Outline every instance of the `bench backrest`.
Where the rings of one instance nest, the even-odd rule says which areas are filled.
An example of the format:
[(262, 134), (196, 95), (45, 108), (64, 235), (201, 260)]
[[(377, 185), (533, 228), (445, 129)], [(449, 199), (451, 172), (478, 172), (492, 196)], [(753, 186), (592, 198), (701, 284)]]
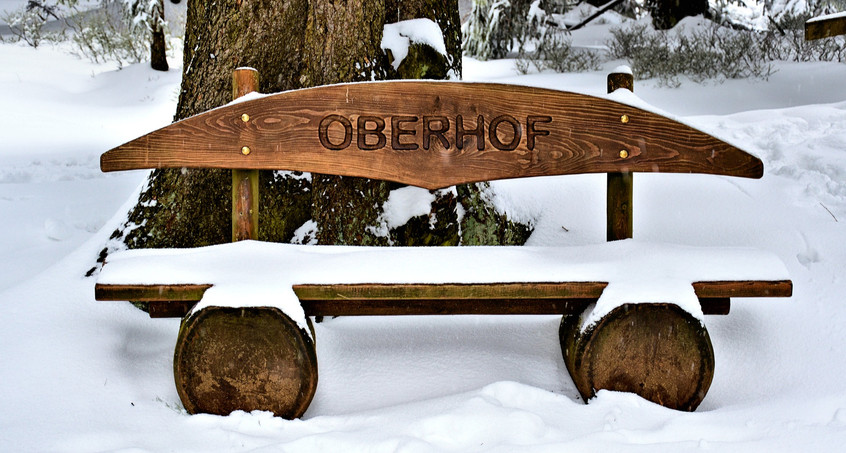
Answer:
[(410, 81), (391, 81), (324, 86), (279, 93), (227, 105), (173, 124), (108, 151), (101, 158), (101, 170), (110, 171), (149, 168), (184, 168), (277, 169), (382, 179), (433, 189), (464, 183), (513, 178), (584, 173), (665, 172), (711, 174), (758, 178), (764, 173), (760, 159), (703, 132), (663, 116), (611, 100), (581, 94), (531, 87), (483, 83)]

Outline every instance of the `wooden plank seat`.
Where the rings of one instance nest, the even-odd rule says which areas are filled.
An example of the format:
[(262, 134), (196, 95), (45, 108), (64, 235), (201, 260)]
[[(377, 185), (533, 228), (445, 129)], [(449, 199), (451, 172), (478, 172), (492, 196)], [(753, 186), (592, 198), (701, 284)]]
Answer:
[[(381, 179), (432, 189), (495, 179), (607, 172), (607, 243), (576, 247), (370, 248), (273, 244), (250, 241), (186, 250), (131, 250), (110, 255), (95, 287), (95, 299), (147, 302), (151, 317), (183, 316), (173, 362), (177, 389), (188, 412), (228, 413), (234, 410), (269, 410), (288, 419), (301, 416), (316, 391), (317, 371), (311, 316), (471, 314), (563, 314), (559, 335), (565, 364), (585, 401), (600, 388), (632, 392), (671, 408), (694, 410), (706, 395), (713, 375), (713, 350), (701, 314), (728, 314), (732, 297), (790, 297), (793, 288), (783, 264), (772, 254), (746, 249), (719, 249), (620, 241), (632, 237), (632, 172), (698, 173), (753, 178), (764, 175), (760, 159), (701, 131), (620, 100), (632, 99), (624, 90), (614, 93), (615, 100), (547, 89), (480, 83), (396, 81), (326, 86), (251, 98), (183, 120), (108, 151), (100, 158), (103, 172), (148, 168), (224, 168), (233, 170), (233, 240), (257, 239), (257, 169), (278, 169)], [(256, 90), (257, 74), (245, 69), (236, 71), (234, 98)], [(631, 73), (609, 74), (609, 90), (632, 87)]]
[[(147, 302), (151, 317), (181, 317), (187, 314), (210, 287), (249, 280), (251, 285), (266, 286), (268, 291), (291, 288), (306, 316), (368, 316), (466, 314), (579, 314), (590, 304), (598, 301), (608, 284), (601, 279), (637, 278), (639, 284), (660, 286), (662, 281), (672, 279), (689, 283), (701, 306), (702, 314), (728, 314), (732, 297), (787, 297), (792, 287), (782, 262), (772, 255), (754, 250), (685, 247), (625, 241), (577, 247), (520, 247), (502, 248), (480, 247), (471, 249), (433, 248), (424, 253), (414, 248), (372, 248), (333, 246), (310, 246), (275, 244), (240, 243), (155, 254), (147, 250), (119, 252), (112, 257), (100, 276), (94, 292), (97, 300)], [(673, 263), (672, 272), (653, 273), (657, 262)], [(252, 263), (245, 272), (230, 263)], [(331, 269), (352, 269), (356, 271), (338, 275)], [(204, 275), (205, 281), (190, 280), (195, 274)], [(536, 263), (556, 262), (541, 268)], [(413, 280), (420, 275), (426, 276), (427, 280)], [(609, 267), (620, 269), (616, 276)], [(738, 275), (737, 269), (745, 269), (745, 274)], [(470, 263), (490, 263), (470, 267)]]

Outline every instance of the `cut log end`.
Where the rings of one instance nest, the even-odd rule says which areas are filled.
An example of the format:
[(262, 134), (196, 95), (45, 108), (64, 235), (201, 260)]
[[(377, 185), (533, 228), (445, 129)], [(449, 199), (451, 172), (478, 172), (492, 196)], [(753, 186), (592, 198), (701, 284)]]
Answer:
[(313, 398), (317, 383), (317, 363), (314, 343), (311, 337), (280, 310), (268, 307), (237, 308), (219, 307), (207, 307), (184, 319), (178, 336), (174, 359), (174, 373), (177, 391), (188, 413), (206, 413), (226, 415), (236, 410), (250, 411), (255, 410), (269, 411), (280, 417), (292, 419), (302, 416)]
[(594, 326), (582, 332), (580, 316), (565, 316), (562, 320), (559, 334), (565, 362), (569, 372), (585, 402), (601, 389), (635, 393), (646, 399), (669, 408), (690, 411), (695, 410), (703, 400), (710, 386), (714, 371), (713, 348), (706, 328), (694, 317), (674, 304), (627, 304), (615, 309)]

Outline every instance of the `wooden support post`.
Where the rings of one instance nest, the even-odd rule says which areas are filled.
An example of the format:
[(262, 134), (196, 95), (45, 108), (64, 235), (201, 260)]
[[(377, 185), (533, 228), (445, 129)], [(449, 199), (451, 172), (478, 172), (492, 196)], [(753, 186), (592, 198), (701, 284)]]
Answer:
[[(189, 314), (182, 320), (174, 355), (174, 374), (177, 391), (188, 413), (201, 412), (224, 415), (236, 410), (250, 411), (264, 410), (289, 419), (300, 417), (311, 402), (317, 386), (317, 365), (312, 328), (311, 336), (281, 311), (272, 307), (237, 308), (210, 306)], [(258, 223), (258, 170), (233, 170), (233, 211), (232, 222), (233, 240), (257, 239)], [(249, 68), (238, 68), (233, 74), (233, 98), (238, 98), (258, 89), (258, 72)], [(246, 113), (239, 117), (243, 127), (251, 128), (251, 119)], [(249, 143), (243, 143), (240, 152), (247, 158), (250, 154)], [(201, 288), (187, 287), (188, 291), (195, 292)]]
[(302, 416), (315, 394), (317, 383), (317, 364), (313, 335), (305, 331), (279, 309), (268, 307), (235, 308), (210, 306), (182, 320), (174, 356), (174, 375), (177, 391), (188, 413), (206, 413), (226, 415), (236, 410), (246, 411), (261, 410), (273, 412), (277, 416), (292, 419)]
[[(630, 171), (623, 173), (607, 173), (607, 240), (610, 241), (633, 238), (633, 219), (632, 210), (633, 188), (633, 175)], [(619, 88), (623, 88), (633, 91), (633, 75), (629, 72), (615, 72), (608, 75), (607, 80), (607, 86), (608, 94)]]
[[(594, 325), (582, 330), (582, 317), (573, 315), (563, 317), (559, 333), (565, 364), (579, 392), (585, 401), (593, 397), (597, 391), (602, 389), (635, 393), (646, 399), (673, 409), (692, 411), (702, 402), (710, 386), (714, 372), (713, 346), (705, 326), (691, 315), (674, 304), (647, 303), (643, 304), (625, 304), (613, 310)], [(582, 316), (587, 316), (592, 309), (588, 309)]]
[[(232, 169), (232, 242), (249, 239), (258, 240), (259, 189), (259, 175), (258, 170), (248, 170)], [(259, 76), (257, 70), (250, 68), (238, 68), (233, 73), (233, 82), (232, 86), (233, 100), (252, 92), (259, 91)], [(248, 157), (250, 151), (249, 146), (246, 144), (241, 147), (241, 153)], [(251, 119), (245, 114), (241, 119), (245, 127), (249, 127)]]

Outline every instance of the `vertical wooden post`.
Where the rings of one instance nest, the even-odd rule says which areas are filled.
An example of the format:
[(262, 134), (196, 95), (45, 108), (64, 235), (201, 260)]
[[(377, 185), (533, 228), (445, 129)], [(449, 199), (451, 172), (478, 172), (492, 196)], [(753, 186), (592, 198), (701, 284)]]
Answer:
[[(607, 241), (626, 239), (633, 237), (633, 218), (632, 211), (633, 189), (633, 175), (630, 171), (623, 173), (607, 173)], [(629, 72), (611, 72), (607, 78), (607, 86), (608, 94), (619, 88), (623, 88), (633, 91), (633, 75)]]
[[(259, 175), (258, 170), (248, 170), (232, 169), (232, 242), (249, 239), (258, 240), (259, 189)], [(257, 70), (250, 68), (238, 68), (233, 72), (232, 97), (236, 99), (252, 92), (258, 91), (259, 85), (259, 76)], [(250, 118), (246, 115), (241, 118), (245, 127), (249, 127)], [(245, 146), (241, 152), (249, 154), (249, 148)]]

